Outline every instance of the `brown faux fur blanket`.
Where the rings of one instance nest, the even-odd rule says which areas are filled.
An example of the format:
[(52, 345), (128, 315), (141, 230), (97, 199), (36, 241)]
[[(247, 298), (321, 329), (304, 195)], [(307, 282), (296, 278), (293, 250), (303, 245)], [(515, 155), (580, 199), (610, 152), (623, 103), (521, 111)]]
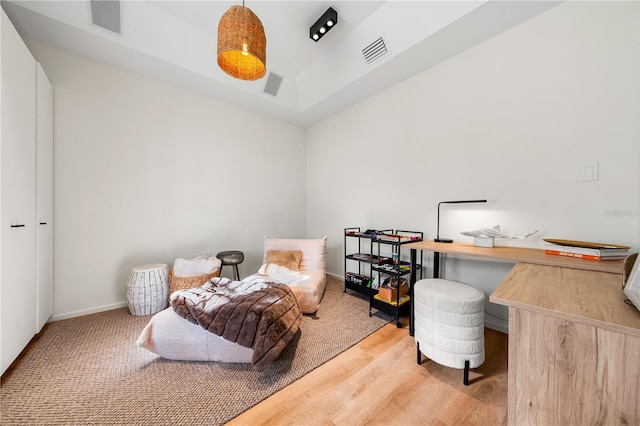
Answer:
[(264, 280), (240, 281), (232, 281), (227, 278), (215, 277), (201, 287), (174, 292), (171, 296), (171, 305), (177, 314), (194, 324), (198, 324), (207, 330), (239, 345), (253, 349), (252, 366), (259, 371), (263, 371), (270, 362), (276, 359), (298, 330), (302, 315), (298, 302), (290, 288), (286, 284), (265, 282)]

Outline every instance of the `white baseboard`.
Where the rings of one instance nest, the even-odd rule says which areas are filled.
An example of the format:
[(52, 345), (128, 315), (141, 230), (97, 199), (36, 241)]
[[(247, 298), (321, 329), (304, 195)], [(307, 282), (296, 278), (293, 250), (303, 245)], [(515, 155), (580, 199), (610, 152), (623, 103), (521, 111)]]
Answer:
[(106, 311), (120, 308), (128, 306), (126, 302), (121, 302), (115, 304), (102, 306), (89, 309), (51, 316), (47, 322), (53, 322), (77, 317)]
[(509, 321), (495, 316), (485, 311), (485, 318), (484, 322), (486, 327), (503, 333), (508, 334), (509, 330)]
[(342, 276), (332, 273), (326, 272), (326, 275), (328, 275), (336, 279), (344, 281), (344, 276)]

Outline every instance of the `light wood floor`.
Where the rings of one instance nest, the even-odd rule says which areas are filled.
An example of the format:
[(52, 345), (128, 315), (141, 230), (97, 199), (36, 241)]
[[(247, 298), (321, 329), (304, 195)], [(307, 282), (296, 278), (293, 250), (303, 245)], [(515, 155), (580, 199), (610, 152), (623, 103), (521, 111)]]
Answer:
[(423, 357), (422, 365), (418, 365), (414, 339), (408, 335), (408, 326), (400, 329), (393, 324), (389, 324), (356, 345), (231, 421), (228, 425), (416, 425), (424, 424), (439, 425), (505, 425), (507, 421), (507, 335), (485, 328), (486, 361), (482, 366), (471, 371), (469, 387), (462, 384), (462, 370), (443, 367)]

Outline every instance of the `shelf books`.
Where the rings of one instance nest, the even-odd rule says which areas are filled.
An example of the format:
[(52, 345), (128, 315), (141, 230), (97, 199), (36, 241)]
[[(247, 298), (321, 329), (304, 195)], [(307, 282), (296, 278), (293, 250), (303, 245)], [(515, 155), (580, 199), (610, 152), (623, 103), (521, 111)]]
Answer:
[(346, 256), (347, 259), (351, 259), (364, 262), (371, 262), (375, 264), (381, 263), (380, 264), (389, 262), (391, 258), (381, 256), (371, 255), (367, 253), (354, 253)]
[(371, 256), (370, 254), (362, 253), (355, 253), (348, 256), (347, 257), (352, 259), (357, 260), (368, 262), (371, 261)]
[(351, 273), (353, 272), (347, 272), (345, 275), (345, 281), (349, 282), (355, 285), (369, 287), (370, 283), (370, 279), (366, 276), (361, 274)]
[(592, 260), (618, 260), (626, 258), (631, 247), (626, 246), (570, 240), (544, 239), (548, 244), (544, 250), (547, 254), (564, 256)]
[(421, 241), (422, 238), (421, 235), (415, 234), (416, 235), (406, 234), (384, 234), (382, 233), (377, 235), (378, 240), (391, 242), (398, 243), (402, 243), (414, 241)]

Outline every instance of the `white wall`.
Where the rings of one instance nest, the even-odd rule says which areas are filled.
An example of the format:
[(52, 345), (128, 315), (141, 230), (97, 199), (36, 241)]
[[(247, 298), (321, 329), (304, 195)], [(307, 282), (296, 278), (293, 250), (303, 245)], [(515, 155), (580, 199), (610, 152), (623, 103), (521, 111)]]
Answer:
[[(639, 2), (568, 2), (311, 127), (308, 131), (307, 174), (307, 233), (329, 235), (329, 273), (344, 275), (342, 229), (349, 226), (424, 230), (429, 240), (436, 235), (436, 203), (445, 200), (488, 198), (489, 203), (442, 208), (441, 236), (471, 242), (458, 232), (476, 226), (501, 225), (506, 232), (525, 233), (539, 228), (540, 232), (526, 241), (498, 240), (498, 244), (542, 247), (542, 237), (599, 241), (630, 245), (638, 249), (639, 140), (640, 8)], [(475, 284), (489, 294), (509, 270), (511, 266), (449, 258), (445, 276)], [(599, 181), (583, 182), (578, 177), (582, 162), (599, 162)], [(505, 308), (489, 305), (487, 311), (503, 319), (508, 318)]]
[[(304, 237), (306, 233), (305, 131), (301, 128), (202, 96), (129, 71), (113, 67), (38, 42), (29, 42), (29, 47), (45, 69), (55, 88), (54, 215), (54, 320), (124, 305), (126, 283), (131, 267), (142, 264), (161, 262), (171, 264), (176, 257), (192, 257), (207, 252), (236, 249), (245, 252), (245, 262), (239, 267), (242, 277), (255, 272), (262, 262), (262, 237)], [(227, 266), (222, 273), (229, 277), (232, 271)]]
[[(474, 226), (501, 224), (504, 230), (519, 233), (540, 229), (539, 234), (523, 243), (500, 239), (499, 244), (542, 246), (541, 237), (560, 237), (639, 245), (638, 202), (640, 190), (639, 166), (640, 70), (638, 55), (640, 7), (637, 2), (605, 3), (569, 2), (451, 59), (308, 129), (303, 129), (36, 42), (27, 42), (55, 85), (54, 282), (54, 319), (124, 305), (126, 280), (131, 266), (229, 249), (241, 249), (248, 256), (241, 268), (242, 276), (256, 270), (260, 263), (262, 236), (301, 237), (329, 236), (328, 272), (343, 275), (343, 227), (423, 229), (428, 239), (435, 236), (436, 206), (439, 200), (487, 197), (489, 204), (443, 209), (441, 235), (468, 242), (458, 231)], [(511, 267), (507, 265), (449, 258), (445, 275), (471, 282), (489, 293)], [(600, 163), (600, 179), (593, 183), (578, 180), (579, 165), (592, 160)], [(506, 319), (505, 311), (490, 305), (489, 312)]]

